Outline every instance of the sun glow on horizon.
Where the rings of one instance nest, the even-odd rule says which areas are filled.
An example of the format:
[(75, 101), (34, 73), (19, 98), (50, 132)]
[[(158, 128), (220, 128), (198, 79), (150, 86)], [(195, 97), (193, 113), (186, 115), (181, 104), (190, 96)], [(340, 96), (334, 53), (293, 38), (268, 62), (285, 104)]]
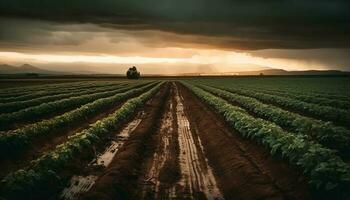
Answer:
[(262, 66), (272, 68), (291, 70), (320, 69), (325, 69), (326, 67), (319, 63), (311, 63), (306, 61), (286, 59), (257, 57), (245, 52), (239, 52), (216, 50), (196, 50), (192, 56), (186, 57), (175, 57), (169, 54), (169, 57), (129, 56), (105, 55), (79, 55), (72, 54), (68, 55), (56, 54), (36, 54), (13, 52), (0, 52), (0, 62), (14, 62), (23, 61), (23, 63), (29, 63), (38, 64), (43, 63), (47, 64), (54, 63), (81, 63), (98, 65), (101, 64), (135, 64), (139, 65), (146, 64), (162, 64), (165, 66), (171, 64), (179, 64), (184, 65), (188, 64), (195, 65), (209, 65), (214, 67), (220, 72), (245, 71), (245, 67), (240, 67), (240, 65), (251, 65)]

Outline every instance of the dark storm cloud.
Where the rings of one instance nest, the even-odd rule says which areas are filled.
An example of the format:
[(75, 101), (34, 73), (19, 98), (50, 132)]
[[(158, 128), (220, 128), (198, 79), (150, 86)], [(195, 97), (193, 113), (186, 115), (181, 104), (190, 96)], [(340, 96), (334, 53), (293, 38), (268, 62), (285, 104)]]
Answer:
[(349, 10), (350, 4), (348, 0), (320, 0), (316, 1), (306, 0), (223, 0), (122, 0), (100, 0), (96, 1), (78, 0), (0, 0), (0, 17), (7, 17), (45, 20), (63, 23), (91, 23), (106, 27), (118, 29), (145, 30), (156, 30), (167, 31), (182, 34), (218, 38), (217, 42), (211, 40), (211, 44), (221, 48), (236, 49), (299, 48), (350, 48), (350, 14)]
[(55, 22), (51, 22), (34, 20), (3, 18), (0, 17), (0, 41), (2, 44), (23, 45), (28, 45), (32, 46), (45, 44), (48, 45), (77, 45), (85, 42), (92, 38), (94, 33), (98, 33), (98, 31), (102, 31), (92, 26), (86, 25), (81, 25), (77, 26), (75, 25), (63, 24)]
[(252, 51), (251, 54), (255, 56), (266, 58), (279, 58), (284, 59), (301, 60), (306, 61), (310, 63), (321, 63), (326, 66), (330, 68), (343, 70), (350, 71), (350, 62), (349, 57), (350, 53), (350, 49), (311, 49), (285, 50), (287, 49), (282, 50), (268, 49), (269, 50), (264, 50)]

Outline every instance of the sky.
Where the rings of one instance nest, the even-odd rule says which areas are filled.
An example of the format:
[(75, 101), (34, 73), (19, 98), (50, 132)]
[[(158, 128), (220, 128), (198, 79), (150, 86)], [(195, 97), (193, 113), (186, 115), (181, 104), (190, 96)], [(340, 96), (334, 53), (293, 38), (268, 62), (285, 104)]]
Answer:
[(49, 70), (78, 72), (123, 73), (129, 66), (136, 65), (143, 74), (216, 73), (250, 71), (271, 68), (290, 70), (343, 70), (350, 71), (350, 0), (217, 0), (101, 0), (97, 1), (87, 0), (0, 0), (0, 63), (19, 65), (27, 63)]

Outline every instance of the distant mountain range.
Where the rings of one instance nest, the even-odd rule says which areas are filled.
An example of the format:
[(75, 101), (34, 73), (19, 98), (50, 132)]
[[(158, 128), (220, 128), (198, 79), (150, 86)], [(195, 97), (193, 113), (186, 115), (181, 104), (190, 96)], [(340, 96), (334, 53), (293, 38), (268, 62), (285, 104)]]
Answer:
[[(317, 70), (295, 71), (289, 71), (281, 69), (263, 69), (265, 70), (252, 71), (236, 72), (214, 73), (216, 72), (208, 73), (191, 73), (177, 74), (183, 76), (218, 76), (223, 75), (221, 76), (238, 75), (350, 75), (350, 72), (346, 72), (337, 70)], [(29, 64), (24, 64), (20, 66), (15, 66), (4, 64), (0, 64), (0, 74), (29, 74), (52, 75), (67, 75), (71, 74), (74, 75), (83, 74), (88, 75), (97, 74), (102, 75), (102, 73), (91, 72), (87, 71), (65, 72), (45, 70)], [(109, 74), (104, 74), (107, 75)]]
[(64, 72), (60, 72), (52, 71), (41, 69), (37, 67), (28, 64), (24, 64), (22, 65), (17, 67), (5, 64), (1, 64), (3, 65), (0, 65), (0, 74), (33, 74), (31, 73), (38, 74), (65, 74)]
[(6, 64), (0, 64), (0, 74), (13, 74), (11, 75), (18, 74), (31, 74), (50, 75), (66, 75), (89, 74), (96, 74), (95, 72), (85, 71), (75, 71), (71, 72), (59, 71), (54, 71), (42, 69), (32, 65), (28, 64), (24, 64), (20, 66), (14, 66)]

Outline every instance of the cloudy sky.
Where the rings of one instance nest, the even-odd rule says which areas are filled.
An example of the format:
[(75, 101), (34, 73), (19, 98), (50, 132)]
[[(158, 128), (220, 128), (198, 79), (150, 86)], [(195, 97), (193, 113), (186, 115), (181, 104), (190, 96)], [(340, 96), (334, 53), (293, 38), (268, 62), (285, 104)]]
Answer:
[(26, 62), (46, 69), (68, 71), (87, 71), (107, 73), (122, 73), (131, 65), (137, 65), (143, 73), (159, 74), (184, 73), (209, 73), (247, 71), (268, 68), (279, 68), (289, 70), (320, 69), (329, 69), (350, 70), (350, 0), (232, 0), (91, 0), (0, 0), (0, 63), (19, 65)]

